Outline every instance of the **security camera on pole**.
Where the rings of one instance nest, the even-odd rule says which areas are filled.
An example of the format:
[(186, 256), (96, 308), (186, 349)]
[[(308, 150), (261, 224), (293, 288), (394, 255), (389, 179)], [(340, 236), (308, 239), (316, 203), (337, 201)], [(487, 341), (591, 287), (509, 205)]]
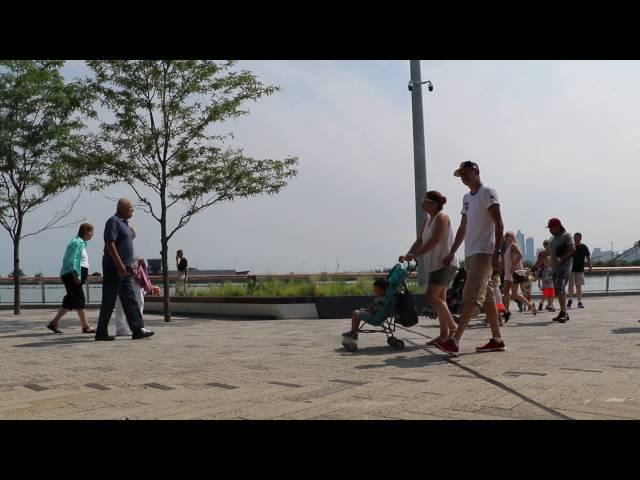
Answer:
[[(411, 80), (409, 81), (408, 88), (412, 95), (413, 140), (414, 144), (414, 164), (415, 186), (416, 226), (417, 235), (420, 235), (420, 228), (424, 220), (424, 213), (421, 207), (423, 197), (427, 190), (426, 171), (426, 157), (423, 114), (422, 95), (422, 85), (427, 84), (429, 92), (433, 91), (433, 84), (429, 81), (422, 82), (421, 77), (420, 60), (410, 60), (410, 74)], [(423, 286), (427, 285), (428, 275), (425, 271), (423, 258), (421, 256), (418, 260), (418, 285)]]

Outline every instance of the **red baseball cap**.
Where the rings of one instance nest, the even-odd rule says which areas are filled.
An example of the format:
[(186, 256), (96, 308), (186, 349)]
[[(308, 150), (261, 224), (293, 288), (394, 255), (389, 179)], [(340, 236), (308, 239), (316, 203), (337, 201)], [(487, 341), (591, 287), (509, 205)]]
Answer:
[(548, 224), (545, 228), (558, 227), (562, 226), (560, 219), (554, 217), (554, 218), (549, 219)]

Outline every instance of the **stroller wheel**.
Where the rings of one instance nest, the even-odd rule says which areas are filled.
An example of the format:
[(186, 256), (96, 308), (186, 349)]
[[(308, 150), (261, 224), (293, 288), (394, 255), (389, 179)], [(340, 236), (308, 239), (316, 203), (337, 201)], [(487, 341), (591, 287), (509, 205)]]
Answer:
[(394, 337), (392, 336), (387, 338), (387, 342), (389, 346), (393, 347), (397, 339)]
[(402, 340), (396, 339), (393, 345), (391, 346), (396, 350), (400, 350), (404, 349), (405, 344), (404, 343)]

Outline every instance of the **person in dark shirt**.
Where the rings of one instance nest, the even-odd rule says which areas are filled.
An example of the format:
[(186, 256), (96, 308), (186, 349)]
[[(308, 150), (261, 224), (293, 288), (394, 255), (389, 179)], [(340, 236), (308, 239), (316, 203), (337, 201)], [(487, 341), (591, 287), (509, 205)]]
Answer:
[(176, 254), (176, 263), (178, 272), (178, 276), (176, 284), (176, 291), (181, 290), (184, 295), (186, 295), (187, 282), (188, 270), (188, 262), (182, 250), (178, 250)]
[(115, 336), (108, 335), (108, 325), (115, 306), (116, 298), (120, 298), (127, 322), (132, 332), (132, 340), (153, 336), (154, 332), (145, 328), (134, 290), (132, 271), (133, 255), (133, 232), (127, 221), (132, 217), (134, 209), (130, 200), (123, 198), (118, 201), (117, 208), (117, 213), (108, 219), (105, 225), (104, 237), (105, 247), (102, 261), (103, 275), (102, 298), (95, 341), (115, 340)]
[(577, 298), (578, 304), (578, 308), (584, 308), (582, 301), (582, 287), (585, 282), (584, 278), (585, 264), (585, 258), (587, 261), (590, 274), (592, 271), (592, 261), (589, 249), (586, 245), (582, 243), (582, 233), (575, 233), (574, 238), (574, 242), (576, 247), (576, 251), (573, 256), (573, 266), (569, 282), (569, 299), (567, 304), (567, 308), (571, 308), (573, 301), (570, 297), (574, 296), (574, 285), (575, 287), (575, 295)]

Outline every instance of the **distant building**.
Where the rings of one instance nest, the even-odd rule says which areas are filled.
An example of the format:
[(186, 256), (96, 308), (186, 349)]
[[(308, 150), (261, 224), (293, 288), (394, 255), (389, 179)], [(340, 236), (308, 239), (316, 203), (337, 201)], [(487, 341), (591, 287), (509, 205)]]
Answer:
[(530, 237), (526, 239), (525, 260), (530, 262), (534, 262), (536, 257), (535, 256), (534, 238)]
[(523, 251), (523, 257), (526, 252), (525, 251), (526, 244), (525, 246), (525, 238), (523, 233), (519, 230), (518, 231), (516, 235), (516, 239), (520, 247)]

